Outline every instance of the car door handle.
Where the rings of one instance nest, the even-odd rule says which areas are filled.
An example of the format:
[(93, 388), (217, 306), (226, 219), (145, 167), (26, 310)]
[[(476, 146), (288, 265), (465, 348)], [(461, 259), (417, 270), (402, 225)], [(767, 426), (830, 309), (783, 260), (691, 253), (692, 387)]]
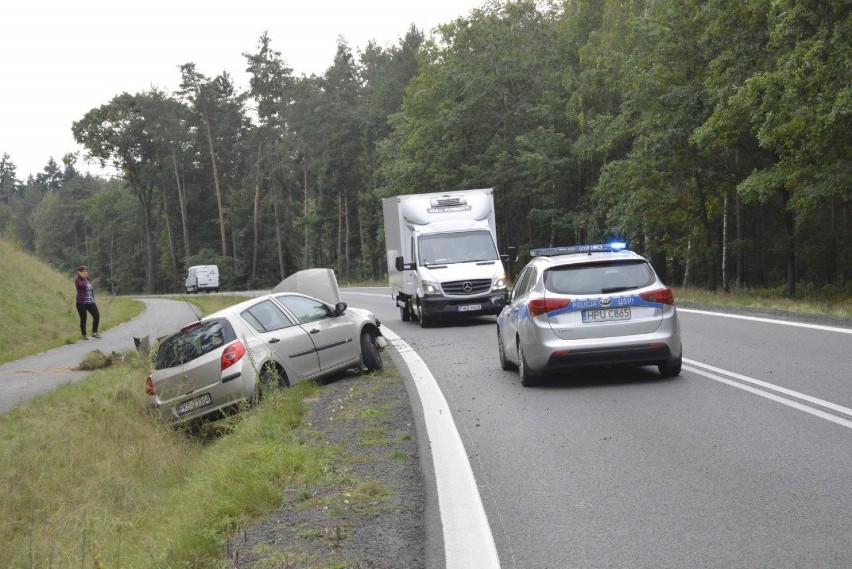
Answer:
[(280, 342), (280, 338), (276, 338), (272, 338), (267, 342), (271, 344), (272, 344)]
[(312, 334), (316, 334), (319, 333), (320, 330), (318, 329), (314, 329), (310, 330), (311, 335)]

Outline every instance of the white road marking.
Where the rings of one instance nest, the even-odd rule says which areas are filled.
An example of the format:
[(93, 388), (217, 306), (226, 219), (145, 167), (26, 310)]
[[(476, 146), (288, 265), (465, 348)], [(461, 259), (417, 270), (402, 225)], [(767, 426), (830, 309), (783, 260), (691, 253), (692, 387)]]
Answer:
[(678, 307), (678, 312), (690, 313), (730, 318), (792, 326), (819, 330), (833, 332), (852, 334), (852, 328), (847, 328), (827, 326), (791, 321), (739, 315), (727, 313), (706, 311), (702, 310), (689, 309)]
[(454, 423), (448, 404), (426, 364), (406, 342), (383, 324), (382, 332), (406, 363), (416, 386), (422, 404), (424, 419), (433, 459), (442, 525), (447, 569), (500, 569), (500, 564), (492, 533), (463, 443)]
[(842, 426), (852, 429), (852, 421), (803, 404), (788, 398), (717, 375), (722, 374), (774, 391), (833, 410), (848, 416), (852, 418), (852, 409), (851, 409), (775, 385), (698, 362), (684, 358), (683, 362), (687, 365), (683, 369), (715, 381), (738, 388), (830, 421)]

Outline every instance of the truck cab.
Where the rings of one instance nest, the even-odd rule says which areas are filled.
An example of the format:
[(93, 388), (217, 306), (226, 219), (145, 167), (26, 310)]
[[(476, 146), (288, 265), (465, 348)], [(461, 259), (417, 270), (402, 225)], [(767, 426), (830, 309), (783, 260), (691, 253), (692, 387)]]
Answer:
[(497, 246), (492, 192), (491, 188), (445, 193), (408, 195), (383, 200), (383, 208), (391, 295), (398, 307), (403, 321), (417, 320), (425, 328), (438, 318), (458, 318), (498, 314), (507, 301), (506, 276)]

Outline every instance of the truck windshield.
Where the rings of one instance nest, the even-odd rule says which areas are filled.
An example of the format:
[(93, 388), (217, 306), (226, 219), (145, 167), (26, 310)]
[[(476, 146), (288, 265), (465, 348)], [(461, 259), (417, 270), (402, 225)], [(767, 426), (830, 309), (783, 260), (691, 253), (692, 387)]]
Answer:
[(499, 259), (490, 231), (467, 231), (450, 233), (422, 235), (418, 238), (420, 264), (425, 266), (480, 261), (493, 261)]

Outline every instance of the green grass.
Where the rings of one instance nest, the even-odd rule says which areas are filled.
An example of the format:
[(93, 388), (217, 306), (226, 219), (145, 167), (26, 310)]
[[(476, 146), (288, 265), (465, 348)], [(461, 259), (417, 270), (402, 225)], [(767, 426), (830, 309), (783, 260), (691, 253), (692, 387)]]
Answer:
[[(93, 373), (86, 381), (66, 385), (44, 397), (20, 405), (0, 420), (0, 509), (3, 521), (0, 525), (0, 567), (220, 567), (225, 536), (248, 521), (267, 514), (282, 501), (282, 488), (299, 488), (314, 484), (331, 473), (329, 466), (334, 451), (322, 443), (308, 444), (294, 433), (308, 409), (305, 399), (313, 396), (318, 388), (312, 381), (268, 396), (260, 406), (214, 424), (219, 436), (195, 436), (166, 426), (148, 413), (141, 379), (148, 373), (146, 360), (133, 354), (117, 365)], [(364, 495), (376, 494), (374, 488), (366, 487)]]
[(727, 308), (735, 308), (774, 312), (778, 311), (804, 315), (825, 316), (845, 319), (852, 318), (852, 291), (840, 288), (828, 288), (817, 291), (807, 289), (801, 290), (798, 298), (785, 298), (782, 289), (761, 289), (722, 291), (716, 292), (693, 288), (673, 288), (677, 303), (694, 303), (722, 309)]
[[(23, 252), (7, 241), (0, 240), (0, 256), (3, 260), (3, 269), (0, 273), (0, 312), (3, 316), (3, 324), (0, 328), (0, 364), (26, 357), (66, 344), (76, 342), (80, 336), (78, 315), (75, 307), (76, 291), (73, 281), (75, 275), (63, 275), (29, 254)], [(95, 275), (95, 295), (101, 317), (100, 332), (140, 315), (145, 306), (140, 301), (121, 297), (112, 297), (98, 289)], [(91, 328), (91, 315), (87, 325)]]

